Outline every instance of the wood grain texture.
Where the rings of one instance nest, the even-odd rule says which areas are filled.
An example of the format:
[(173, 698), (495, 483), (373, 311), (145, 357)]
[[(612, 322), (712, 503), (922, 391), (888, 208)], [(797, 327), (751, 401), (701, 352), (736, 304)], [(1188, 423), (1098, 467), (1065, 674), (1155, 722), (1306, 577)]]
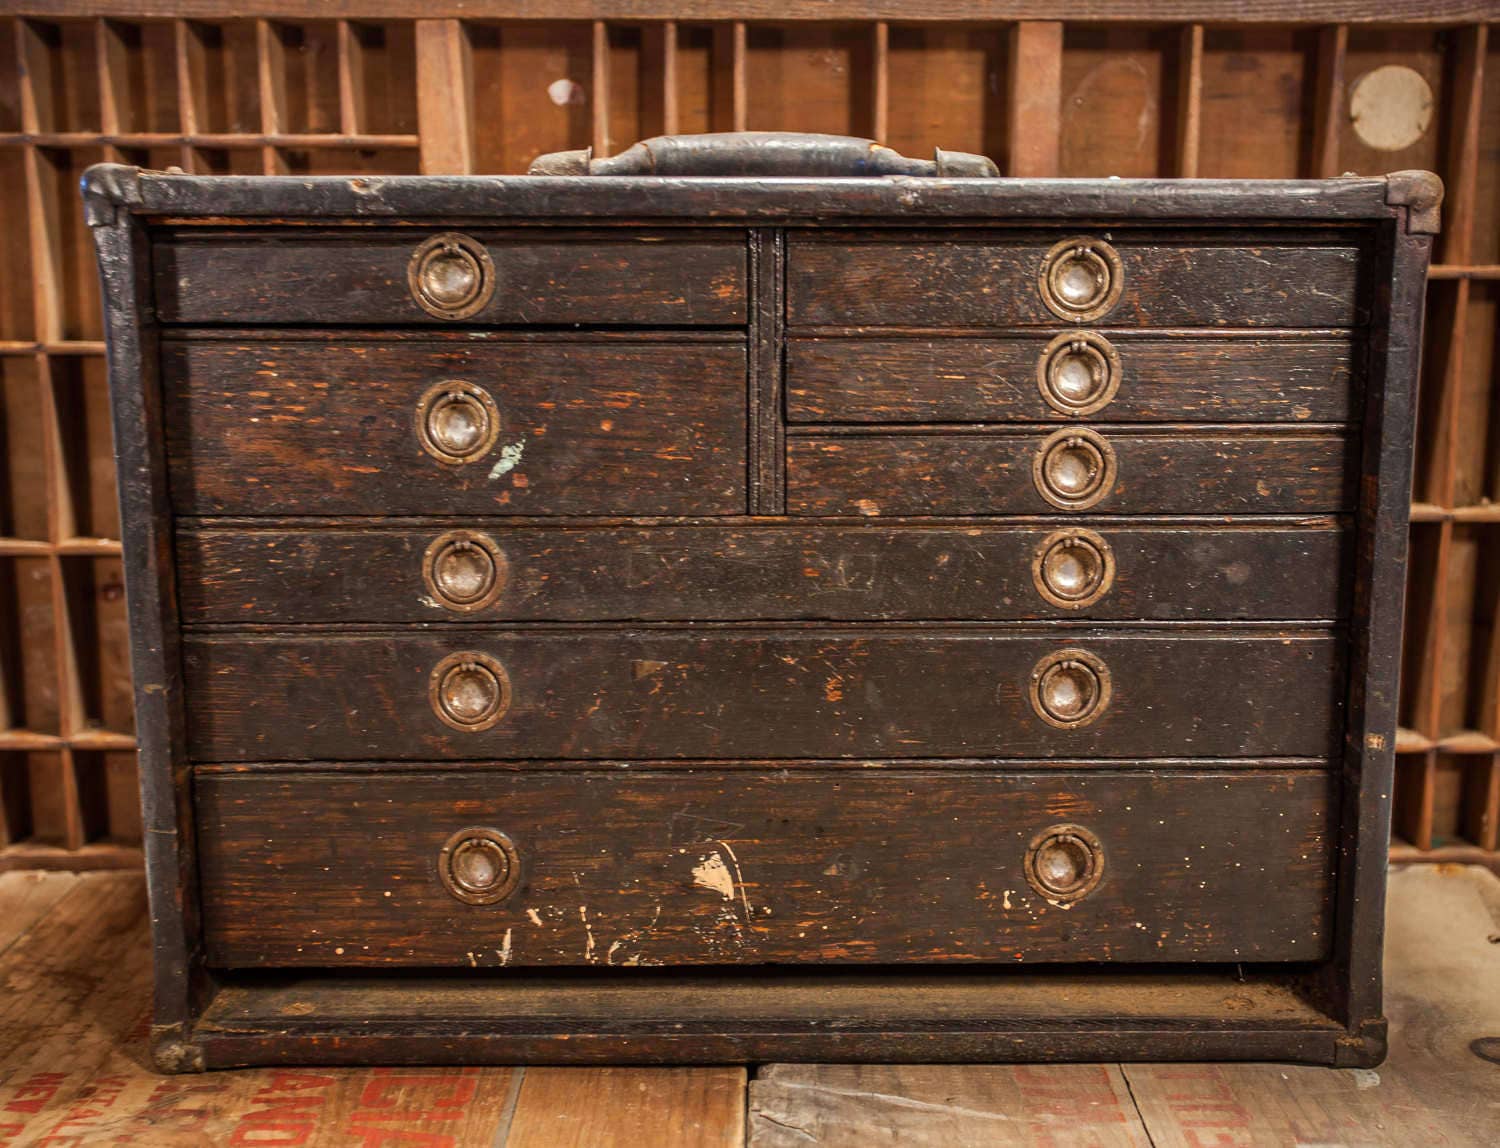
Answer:
[[(377, 776), (324, 773), (201, 774), (195, 779), (210, 964), (226, 966), (480, 966), (1031, 961), (1316, 960), (1327, 952), (1334, 779), (1323, 772), (952, 774), (921, 772), (756, 774), (715, 772), (548, 774), (468, 771)], [(437, 880), (436, 859), (446, 839), (468, 826), (493, 826), (514, 840), (524, 875), (514, 895), (495, 905), (462, 905)], [(1050, 903), (1028, 885), (1022, 863), (1032, 837), (1058, 823), (1080, 824), (1099, 836), (1105, 857), (1102, 881), (1072, 905)]]
[(738, 1148), (745, 1143), (745, 1106), (746, 1070), (742, 1067), (614, 1069), (527, 1068), (503, 1148), (638, 1148), (641, 1144), (661, 1148)]
[[(1043, 431), (807, 434), (787, 438), (787, 513), (803, 516), (842, 515), (969, 515), (1057, 513), (1033, 483), (1032, 464), (1052, 427)], [(1316, 514), (1350, 510), (1354, 502), (1359, 447), (1338, 433), (1261, 429), (1211, 429), (1114, 427), (1093, 423), (1116, 454), (1115, 484), (1091, 510), (1117, 514)]]
[(749, 1146), (758, 1148), (912, 1148), (949, 1148), (953, 1145), (1027, 1144), (1040, 1146), (1087, 1145), (1091, 1148), (1152, 1148), (1120, 1067), (1116, 1065), (830, 1065), (772, 1064), (759, 1068), (749, 1086)]
[[(794, 423), (1072, 422), (1045, 401), (1038, 382), (1038, 362), (1055, 332), (1033, 336), (1004, 338), (792, 338), (787, 345), (787, 419)], [(1090, 326), (1110, 340), (1121, 358), (1121, 383), (1113, 399), (1091, 418), (1110, 422), (1344, 422), (1358, 414), (1358, 393), (1351, 370), (1354, 349), (1348, 339), (1205, 338), (1198, 334), (1154, 338)]]
[[(636, 342), (426, 342), (342, 340), (274, 342), (191, 340), (163, 344), (167, 432), (173, 500), (179, 513), (300, 514), (548, 513), (742, 513), (746, 510), (745, 349), (741, 344)], [(489, 393), (498, 410), (499, 432), (491, 448), (462, 465), (441, 462), (423, 450), (416, 427), (418, 402), (430, 387), (447, 379), (477, 385)]]
[[(1035, 556), (1060, 525), (1053, 521), (916, 525), (834, 525), (765, 520), (740, 525), (584, 526), (535, 527), (466, 518), (463, 526), (494, 539), (509, 569), (505, 588), (493, 606), (474, 613), (454, 613), (432, 598), (422, 576), (424, 553), (451, 524), (304, 526), (179, 528), (177, 560), (182, 614), (188, 624), (248, 625), (518, 621), (1018, 620), (1052, 618), (1189, 620), (1230, 619), (1335, 619), (1346, 615), (1345, 572), (1350, 559), (1348, 526), (1339, 519), (1146, 521), (1078, 516), (1067, 525), (1098, 532), (1111, 550), (1117, 574), (1103, 598), (1082, 610), (1061, 609), (1040, 596), (1032, 573)], [(372, 582), (368, 570), (388, 572)]]
[[(193, 761), (599, 758), (1055, 756), (1327, 756), (1340, 746), (1343, 705), (1342, 644), (1334, 634), (1317, 630), (1154, 632), (1089, 629), (898, 631), (869, 627), (838, 630), (562, 630), (540, 633), (472, 627), (457, 633), (342, 634), (329, 631), (261, 637), (191, 637), (184, 644)], [(482, 732), (455, 730), (438, 718), (428, 698), (429, 677), (441, 659), (457, 651), (473, 651), (499, 660), (510, 680), (511, 702), (501, 721)], [(1092, 724), (1057, 730), (1034, 712), (1029, 692), (1032, 669), (1047, 654), (1081, 647), (1103, 660), (1113, 678), (1112, 698)]]
[(1266, 1148), (1291, 1142), (1394, 1148), (1420, 1143), (1466, 1148), (1484, 1148), (1500, 1139), (1500, 1106), (1494, 1102), (1496, 1034), (1500, 1034), (1500, 967), (1494, 959), (1495, 936), (1500, 934), (1500, 881), (1479, 866), (1413, 865), (1391, 870), (1386, 957), (1392, 1037), (1390, 1056), (1378, 1069), (1330, 1072), (1300, 1067), (1264, 1065), (1131, 1065), (1123, 1069), (1154, 1144), (1160, 1148), (1195, 1148), (1201, 1144), (1230, 1143)]
[[(161, 320), (166, 323), (388, 323), (443, 324), (416, 303), (408, 285), (408, 263), (417, 246), (441, 228), (400, 235), (362, 232), (356, 237), (295, 233), (166, 233), (158, 237), (152, 252), (155, 296)], [(471, 234), (491, 251), (497, 286), (489, 304), (466, 324), (572, 324), (740, 325), (746, 321), (746, 258), (744, 241), (678, 238), (662, 243), (642, 237), (569, 236), (553, 231), (544, 239), (478, 230)]]
[[(1010, 236), (936, 235), (917, 240), (851, 240), (793, 233), (788, 244), (787, 295), (788, 321), (791, 326), (1056, 326), (1059, 320), (1043, 303), (1036, 278), (1049, 246), (1075, 233), (1032, 232)], [(1348, 245), (1289, 246), (1269, 234), (1235, 243), (1204, 237), (1195, 243), (1179, 232), (1168, 242), (1113, 231), (1109, 236), (1123, 263), (1124, 287), (1118, 303), (1100, 322), (1122, 326), (1185, 327), (1342, 327), (1362, 321), (1362, 305), (1355, 291), (1361, 252)]]

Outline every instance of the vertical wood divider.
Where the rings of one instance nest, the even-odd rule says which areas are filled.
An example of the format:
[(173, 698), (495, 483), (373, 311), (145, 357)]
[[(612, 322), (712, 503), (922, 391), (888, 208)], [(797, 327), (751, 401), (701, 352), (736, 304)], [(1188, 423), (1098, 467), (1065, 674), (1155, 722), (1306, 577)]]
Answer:
[(1046, 177), (1059, 175), (1060, 149), (1061, 74), (1064, 25), (1060, 22), (1022, 21), (1011, 26), (1009, 45), (1007, 124), (1008, 161), (1006, 175), (1022, 177)]
[(181, 149), (181, 165), (185, 171), (192, 172), (197, 169), (196, 154), (189, 140), (199, 132), (199, 113), (200, 93), (197, 89), (191, 41), (194, 33), (186, 19), (174, 19), (172, 23), (177, 80), (179, 122), (181, 131), (186, 138)]
[(1202, 96), (1202, 64), (1204, 37), (1203, 24), (1192, 24), (1183, 28), (1179, 41), (1178, 78), (1178, 118), (1176, 126), (1175, 155), (1177, 168), (1176, 175), (1183, 178), (1195, 178), (1198, 174), (1200, 153)]
[(664, 21), (661, 28), (662, 44), (662, 98), (663, 134), (672, 135), (679, 131), (680, 117), (678, 68), (678, 27), (676, 21)]
[(1453, 114), (1449, 126), (1448, 154), (1455, 158), (1445, 175), (1446, 192), (1443, 207), (1443, 224), (1441, 241), (1442, 263), (1468, 265), (1471, 261), (1479, 155), (1480, 121), (1483, 102), (1484, 69), (1488, 32), (1486, 25), (1465, 27), (1457, 33), (1457, 60), (1454, 72)]
[(876, 21), (873, 27), (872, 134), (877, 142), (885, 143), (889, 135), (890, 93), (889, 88), (889, 24), (885, 21)]
[(610, 110), (610, 58), (608, 28), (604, 20), (595, 20), (592, 25), (591, 62), (591, 98), (592, 126), (591, 145), (595, 156), (602, 158), (612, 153), (609, 128)]
[(781, 514), (785, 512), (785, 445), (783, 419), (783, 366), (781, 345), (784, 322), (785, 231), (779, 228), (755, 228), (750, 231), (749, 266), (753, 305), (750, 330), (749, 449), (751, 457), (749, 507), (750, 514)]
[(364, 78), (363, 45), (351, 20), (339, 20), (337, 26), (340, 128), (345, 137), (365, 134), (367, 124), (366, 91)]
[(1348, 25), (1339, 24), (1322, 27), (1319, 32), (1314, 99), (1314, 119), (1310, 163), (1313, 178), (1330, 178), (1339, 175), (1339, 144), (1344, 102), (1344, 76), (1348, 38)]
[(425, 174), (465, 174), (473, 171), (473, 154), (471, 61), (467, 33), (461, 21), (453, 19), (415, 21), (417, 105), (421, 171)]
[(747, 27), (745, 21), (735, 21), (732, 27), (731, 50), (731, 109), (732, 131), (743, 131), (747, 129), (748, 115), (747, 67)]
[(94, 22), (96, 68), (100, 98), (101, 132), (106, 137), (122, 134), (130, 122), (129, 110), (126, 106), (129, 96), (128, 85), (123, 82), (127, 70), (126, 48), (112, 22), (104, 18), (97, 18)]
[[(280, 40), (268, 19), (255, 20), (258, 88), (262, 135), (277, 136), (284, 130), (285, 82), (285, 63)], [(279, 167), (279, 159), (275, 146), (266, 141), (261, 148), (262, 171), (268, 175), (277, 174)]]

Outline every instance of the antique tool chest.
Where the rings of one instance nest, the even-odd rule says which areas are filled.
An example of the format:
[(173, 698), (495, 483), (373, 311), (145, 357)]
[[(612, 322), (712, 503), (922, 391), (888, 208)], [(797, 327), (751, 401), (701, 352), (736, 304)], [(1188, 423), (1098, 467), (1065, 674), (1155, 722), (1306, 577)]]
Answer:
[(650, 141), (614, 158), (544, 156), (531, 178), (230, 178), (93, 167), (83, 190), (101, 256), (122, 495), (157, 966), (156, 1061), (166, 1071), (261, 1063), (1255, 1058), (1368, 1066), (1384, 1055), (1380, 957), (1413, 407), (1424, 275), (1442, 188), (1428, 173), (1309, 182), (1007, 180), (978, 156), (909, 160), (859, 141), (757, 135)]

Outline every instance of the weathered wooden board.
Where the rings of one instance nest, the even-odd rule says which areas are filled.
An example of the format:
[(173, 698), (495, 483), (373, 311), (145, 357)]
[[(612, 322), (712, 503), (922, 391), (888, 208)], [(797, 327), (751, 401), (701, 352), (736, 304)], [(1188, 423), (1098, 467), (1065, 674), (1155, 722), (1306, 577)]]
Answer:
[[(480, 966), (1035, 961), (1289, 961), (1322, 959), (1328, 952), (1336, 779), (1319, 770), (1191, 772), (852, 772), (496, 772), (476, 768), (435, 773), (199, 772), (195, 788), (208, 962), (216, 966)], [(522, 875), (513, 893), (495, 904), (462, 904), (438, 879), (438, 855), (452, 836), (475, 825), (500, 831), (513, 841)], [(1056, 899), (1029, 884), (1025, 861), (1032, 840), (1059, 824), (1081, 826), (1098, 838), (1103, 867), (1097, 885), (1078, 900)]]
[[(399, 233), (368, 232), (358, 236), (301, 231), (166, 232), (153, 244), (152, 259), (157, 304), (162, 321), (169, 323), (311, 324), (441, 323), (415, 302), (408, 280), (408, 264), (418, 245), (444, 228), (430, 227)], [(739, 325), (746, 321), (746, 250), (742, 232), (712, 239), (685, 235), (576, 235), (552, 231), (545, 236), (477, 231), (469, 233), (486, 246), (494, 263), (496, 287), (491, 301), (465, 324), (542, 324)]]
[(503, 1148), (641, 1148), (646, 1145), (679, 1148), (740, 1148), (745, 1138), (746, 1070), (742, 1067), (610, 1069), (527, 1068)]
[(749, 1086), (749, 1144), (754, 1148), (803, 1148), (811, 1143), (826, 1148), (952, 1148), (956, 1145), (1024, 1145), (1041, 1148), (1153, 1148), (1119, 1065), (948, 1066), (944, 1065), (770, 1065), (760, 1067)]
[[(1079, 232), (1031, 233), (1011, 237), (950, 233), (905, 240), (792, 235), (789, 245), (787, 273), (788, 322), (794, 326), (954, 326), (1058, 325), (1058, 318), (1042, 301), (1037, 281), (1043, 258), (1052, 244)], [(1363, 305), (1355, 290), (1361, 251), (1346, 242), (1295, 246), (1261, 236), (1236, 243), (1205, 236), (1195, 241), (1179, 231), (1169, 240), (1155, 240), (1119, 231), (1108, 234), (1123, 265), (1123, 288), (1117, 304), (1095, 324), (1164, 327), (1342, 327), (1361, 322)]]
[[(266, 341), (167, 340), (162, 351), (172, 502), (182, 514), (732, 514), (746, 511), (746, 354), (742, 340), (730, 344), (652, 341), (605, 343), (584, 338), (558, 342), (426, 342), (350, 339)], [(452, 381), (481, 388), (494, 401), (498, 423), (491, 445), (462, 464), (442, 461), (423, 449), (418, 433), (418, 404), (431, 388)]]
[[(317, 631), (258, 637), (194, 635), (184, 642), (190, 754), (196, 761), (664, 758), (1219, 756), (1291, 755), (1321, 758), (1338, 753), (1342, 740), (1342, 641), (1329, 630), (1175, 630), (1170, 633), (1080, 628), (928, 631), (867, 628), (748, 630), (558, 629), (542, 632), (471, 627), (460, 632), (345, 634)], [(429, 695), (430, 677), (441, 660), (464, 650), (497, 659), (509, 680), (510, 704), (497, 723), (483, 730), (457, 730), (438, 718)], [(1042, 658), (1077, 648), (1100, 659), (1112, 679), (1110, 695), (1090, 724), (1060, 730), (1042, 719), (1031, 705), (1031, 673)]]
[[(797, 515), (960, 515), (1057, 513), (1057, 508), (1039, 493), (1031, 470), (1048, 434), (1012, 431), (989, 433), (972, 432), (811, 435), (789, 437), (787, 445), (787, 511)], [(1115, 476), (1091, 511), (1121, 514), (1313, 514), (1352, 509), (1359, 445), (1342, 434), (1259, 430), (1148, 431), (1132, 427), (1100, 427), (1100, 436), (1115, 453)]]
[[(466, 519), (463, 528), (485, 534), (504, 558), (505, 582), (494, 604), (472, 613), (455, 612), (433, 597), (423, 577), (424, 555), (453, 526), (449, 521), (417, 527), (350, 522), (336, 526), (186, 526), (177, 534), (178, 586), (183, 617), (188, 624), (403, 623), (509, 619), (529, 621), (828, 620), (1017, 620), (1061, 617), (1173, 620), (1244, 619), (1320, 620), (1347, 616), (1348, 525), (1340, 519), (1144, 521), (1081, 516), (1068, 521), (915, 525), (775, 523), (638, 527), (513, 526), (504, 522)], [(1111, 553), (1115, 576), (1104, 597), (1080, 609), (1061, 608), (1039, 594), (1032, 567), (1046, 540), (1068, 527), (1097, 531)], [(379, 569), (390, 576), (371, 581), (367, 571)]]
[[(1074, 422), (1043, 399), (1037, 368), (1054, 332), (1032, 336), (981, 337), (798, 337), (788, 340), (786, 358), (787, 418), (792, 423), (899, 423)], [(1119, 385), (1114, 397), (1091, 418), (1095, 421), (1196, 422), (1345, 422), (1358, 412), (1353, 370), (1354, 348), (1348, 338), (1209, 337), (1202, 332), (1164, 338), (1090, 325), (1090, 330), (1107, 337), (1120, 358)]]

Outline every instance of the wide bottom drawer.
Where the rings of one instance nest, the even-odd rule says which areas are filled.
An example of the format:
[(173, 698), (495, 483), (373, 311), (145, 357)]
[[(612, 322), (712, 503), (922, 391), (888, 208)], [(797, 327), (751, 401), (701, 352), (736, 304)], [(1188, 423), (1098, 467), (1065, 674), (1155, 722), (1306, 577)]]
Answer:
[(735, 771), (722, 769), (529, 770), (424, 767), (421, 771), (199, 769), (195, 783), (205, 939), (213, 966), (517, 966), (799, 963), (1313, 961), (1329, 953), (1336, 780), (1326, 770), (1241, 768), (1189, 773), (1144, 762), (1118, 770), (833, 769)]

